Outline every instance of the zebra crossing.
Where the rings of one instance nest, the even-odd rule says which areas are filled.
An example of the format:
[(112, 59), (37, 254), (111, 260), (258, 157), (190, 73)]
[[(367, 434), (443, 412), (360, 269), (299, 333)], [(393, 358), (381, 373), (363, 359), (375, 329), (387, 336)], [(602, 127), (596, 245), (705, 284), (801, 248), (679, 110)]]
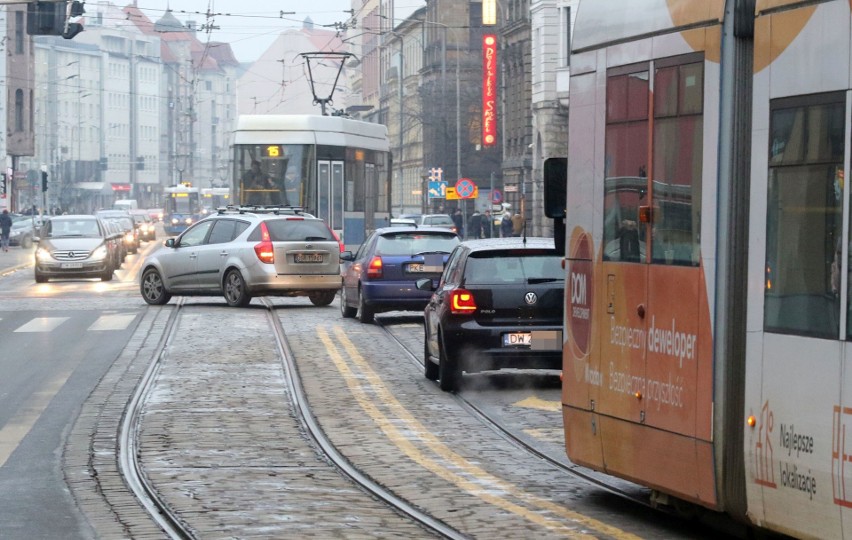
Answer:
[[(100, 316), (92, 323), (87, 327), (86, 331), (94, 332), (107, 331), (122, 331), (127, 329), (131, 325), (139, 314), (105, 314)], [(39, 316), (30, 319), (12, 330), (13, 333), (43, 333), (52, 332), (71, 319), (71, 317), (65, 316), (57, 316), (49, 317)], [(4, 318), (0, 318), (1, 324)]]

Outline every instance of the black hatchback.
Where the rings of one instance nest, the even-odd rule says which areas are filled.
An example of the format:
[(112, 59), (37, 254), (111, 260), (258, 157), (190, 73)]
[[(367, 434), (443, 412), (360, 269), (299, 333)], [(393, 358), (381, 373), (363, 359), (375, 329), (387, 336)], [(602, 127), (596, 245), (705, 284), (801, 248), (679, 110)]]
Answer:
[(471, 373), (508, 368), (529, 369), (562, 369), (562, 328), (564, 308), (564, 270), (551, 238), (502, 238), (465, 241), (453, 250), (436, 289), (430, 279), (418, 280), (417, 287), (423, 291), (434, 290), (434, 294), (425, 309), (425, 335), (424, 352), (425, 376), (431, 380), (439, 380), (441, 389), (448, 391), (456, 390), (461, 382), (462, 372)]

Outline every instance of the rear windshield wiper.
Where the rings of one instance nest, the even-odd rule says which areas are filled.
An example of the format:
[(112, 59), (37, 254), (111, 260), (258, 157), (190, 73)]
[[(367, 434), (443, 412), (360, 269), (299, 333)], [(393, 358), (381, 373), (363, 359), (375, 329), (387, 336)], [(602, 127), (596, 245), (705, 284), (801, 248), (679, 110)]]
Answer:
[(564, 278), (529, 278), (527, 281), (528, 284), (534, 284), (554, 282), (564, 282)]
[(426, 255), (433, 254), (440, 254), (444, 255), (450, 253), (447, 251), (443, 251), (438, 250), (434, 251), (425, 251), (419, 252), (414, 254), (414, 256)]

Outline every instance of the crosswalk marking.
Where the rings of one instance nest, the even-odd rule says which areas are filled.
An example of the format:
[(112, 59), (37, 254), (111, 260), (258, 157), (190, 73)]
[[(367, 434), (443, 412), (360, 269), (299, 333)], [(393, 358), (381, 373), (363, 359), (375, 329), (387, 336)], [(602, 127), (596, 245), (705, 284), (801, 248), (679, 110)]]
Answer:
[(53, 330), (68, 319), (70, 317), (39, 317), (31, 320), (14, 331), (15, 332), (48, 332)]
[(134, 314), (121, 314), (119, 315), (105, 315), (98, 318), (88, 329), (90, 331), (125, 330), (131, 322), (135, 319), (136, 315)]

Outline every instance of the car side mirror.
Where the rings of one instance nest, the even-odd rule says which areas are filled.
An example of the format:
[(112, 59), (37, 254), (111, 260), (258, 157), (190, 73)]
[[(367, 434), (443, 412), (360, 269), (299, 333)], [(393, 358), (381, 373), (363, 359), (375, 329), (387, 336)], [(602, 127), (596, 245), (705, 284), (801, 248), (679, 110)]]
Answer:
[(436, 290), (432, 278), (420, 278), (415, 283), (416, 288), (423, 291), (432, 292)]
[(340, 253), (340, 257), (339, 257), (341, 261), (353, 261), (354, 259), (354, 254), (350, 251), (347, 250)]
[(164, 247), (174, 248), (176, 247), (176, 243), (175, 238), (168, 238), (164, 243)]

